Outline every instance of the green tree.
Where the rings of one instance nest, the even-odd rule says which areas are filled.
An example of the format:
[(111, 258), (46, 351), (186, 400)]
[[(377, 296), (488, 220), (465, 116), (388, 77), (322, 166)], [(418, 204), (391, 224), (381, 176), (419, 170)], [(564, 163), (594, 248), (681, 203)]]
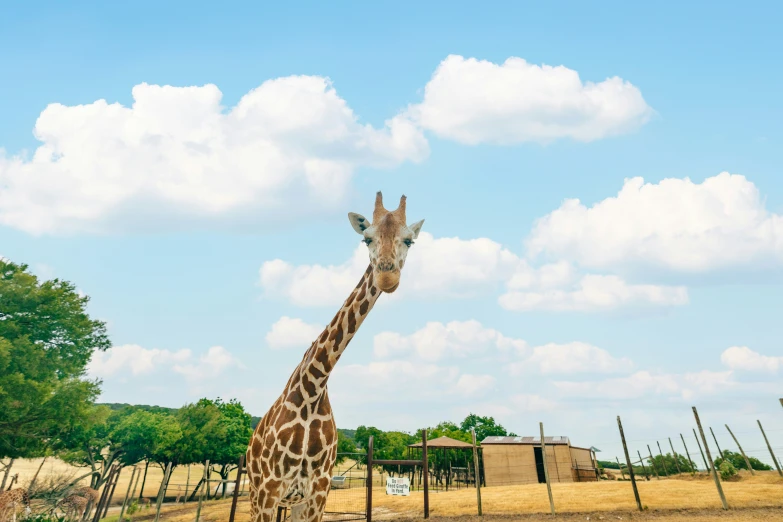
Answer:
[(113, 429), (121, 420), (124, 414), (117, 412), (112, 412), (107, 406), (92, 406), (87, 417), (80, 424), (71, 426), (69, 430), (61, 435), (54, 446), (57, 455), (64, 461), (77, 467), (84, 467), (90, 469), (91, 479), (91, 487), (97, 489), (106, 482), (110, 468), (118, 459), (122, 452), (121, 446), (113, 437)]
[(72, 284), (58, 279), (41, 282), (28, 269), (27, 265), (14, 263), (0, 258), (0, 413), (0, 458), (19, 458), (40, 456), (61, 434), (82, 423), (92, 414), (90, 406), (99, 393), (99, 382), (84, 379), (87, 364), (96, 350), (103, 351), (110, 346), (104, 323), (91, 319), (86, 312), (88, 297), (80, 295)]
[(356, 455), (347, 455), (353, 453), (358, 453), (358, 449), (354, 440), (348, 437), (342, 430), (338, 430), (338, 440), (337, 449), (336, 464), (340, 464), (349, 458), (356, 458)]
[(176, 417), (162, 413), (152, 413), (141, 409), (135, 410), (131, 408), (127, 414), (116, 425), (113, 430), (113, 441), (121, 447), (122, 453), (119, 460), (125, 465), (132, 465), (140, 462), (158, 458), (177, 445), (182, 436), (181, 430)]
[[(210, 461), (209, 473), (216, 469), (223, 480), (227, 479), (231, 471), (236, 468), (239, 457), (245, 453), (252, 434), (252, 418), (238, 401), (234, 400), (225, 403), (220, 399), (212, 400), (204, 398), (195, 403), (187, 405), (179, 410), (178, 417), (182, 433), (182, 439), (177, 445), (177, 453), (171, 455), (173, 464), (183, 464)], [(227, 483), (223, 483), (224, 494)]]
[(463, 432), (470, 433), (471, 429), (475, 427), (477, 444), (490, 436), (517, 436), (513, 433), (509, 433), (502, 425), (496, 423), (493, 417), (484, 417), (471, 413), (461, 423), (460, 428)]
[[(676, 458), (670, 453), (668, 453), (662, 456), (660, 455), (654, 456), (651, 463), (654, 464), (654, 468), (658, 475), (674, 475), (678, 473), (678, 465), (680, 471), (684, 473), (687, 472), (696, 471), (692, 468), (691, 464), (685, 456), (678, 454)], [(649, 466), (651, 461), (648, 456), (647, 460)], [(652, 469), (648, 472), (653, 473)]]
[[(722, 458), (721, 456), (714, 460), (716, 468), (720, 468), (723, 462), (726, 461), (730, 462), (736, 470), (743, 469), (748, 469), (745, 460), (740, 453), (729, 451), (731, 450), (724, 450)], [(758, 459), (754, 457), (749, 457), (748, 460), (750, 461), (751, 467), (755, 470), (771, 470), (772, 467), (762, 462)]]

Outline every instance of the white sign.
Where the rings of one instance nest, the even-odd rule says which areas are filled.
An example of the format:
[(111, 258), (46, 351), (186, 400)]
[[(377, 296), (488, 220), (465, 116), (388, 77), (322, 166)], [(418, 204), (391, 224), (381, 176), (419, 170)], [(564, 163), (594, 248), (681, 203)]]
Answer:
[(401, 478), (397, 478), (387, 477), (386, 486), (386, 495), (409, 496), (410, 494), (410, 488), (409, 479), (406, 477)]

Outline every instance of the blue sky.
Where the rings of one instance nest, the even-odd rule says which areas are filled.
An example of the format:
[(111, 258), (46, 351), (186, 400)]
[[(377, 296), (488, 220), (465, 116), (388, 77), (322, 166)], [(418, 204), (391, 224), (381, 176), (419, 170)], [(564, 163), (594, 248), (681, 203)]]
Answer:
[[(302, 4), (301, 10), (240, 3), (218, 9), (205, 4), (137, 2), (128, 6), (84, 2), (4, 8), (0, 29), (3, 68), (0, 101), (0, 254), (31, 266), (40, 276), (68, 278), (92, 298), (91, 313), (107, 321), (115, 348), (90, 370), (104, 380), (104, 400), (177, 406), (205, 395), (237, 396), (257, 415), (273, 401), (319, 325), (327, 324), (367, 263), (346, 212), (371, 214), (374, 192), (381, 189), (389, 202), (407, 194), (409, 220), (425, 219), (423, 236), (411, 251), (398, 296), (380, 301), (344, 356), (330, 384), (338, 425), (408, 429), (462, 417), (469, 411), (492, 414), (516, 433), (534, 433), (537, 421), (579, 443), (617, 452), (615, 415), (622, 415), (629, 438), (651, 441), (691, 430), (693, 404), (714, 428), (728, 422), (755, 450), (764, 447), (754, 425), (761, 418), (778, 448), (783, 444), (780, 302), (783, 258), (782, 73), (777, 69), (781, 8), (775, 3), (712, 4), (709, 10), (667, 3), (646, 7), (606, 2), (599, 8), (564, 2), (542, 5), (442, 3)], [(723, 447), (732, 447), (724, 430), (717, 430)]]

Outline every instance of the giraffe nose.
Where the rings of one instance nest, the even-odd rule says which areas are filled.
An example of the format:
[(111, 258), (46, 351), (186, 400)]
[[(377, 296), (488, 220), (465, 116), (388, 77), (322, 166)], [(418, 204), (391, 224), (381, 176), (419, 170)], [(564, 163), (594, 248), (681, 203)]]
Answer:
[(377, 266), (379, 271), (382, 272), (389, 272), (394, 270), (395, 266), (394, 262), (389, 260), (380, 260)]

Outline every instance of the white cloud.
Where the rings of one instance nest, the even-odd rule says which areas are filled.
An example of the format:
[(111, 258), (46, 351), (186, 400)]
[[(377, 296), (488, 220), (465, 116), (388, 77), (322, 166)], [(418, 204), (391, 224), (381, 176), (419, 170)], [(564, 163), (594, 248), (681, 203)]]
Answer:
[(510, 402), (513, 406), (513, 412), (533, 412), (550, 411), (557, 407), (558, 405), (556, 401), (546, 398), (536, 394), (518, 394), (510, 396)]
[(88, 374), (95, 377), (109, 377), (129, 371), (134, 376), (148, 374), (167, 366), (189, 360), (191, 356), (191, 351), (187, 349), (182, 349), (175, 352), (157, 349), (146, 349), (134, 343), (112, 347), (104, 352), (95, 351), (87, 368)]
[(632, 131), (647, 122), (653, 112), (643, 98), (638, 88), (618, 77), (609, 78), (599, 83), (582, 82), (577, 72), (563, 66), (533, 65), (518, 57), (510, 57), (502, 64), (455, 55), (451, 55), (442, 61), (425, 87), (423, 103), (409, 107), (409, 112), (419, 125), (443, 137), (467, 144), (490, 143), (508, 144), (530, 141), (545, 142), (566, 137), (585, 142)]
[[(499, 283), (512, 276), (520, 262), (519, 258), (496, 242), (485, 238), (465, 240), (457, 238), (435, 238), (430, 234), (422, 232), (408, 255), (399, 290), (383, 299), (400, 299), (405, 295), (428, 296), (436, 295), (457, 296), (473, 295), (490, 285)], [(317, 264), (295, 266), (280, 259), (264, 262), (260, 269), (260, 283), (268, 296), (281, 296), (300, 306), (310, 306), (339, 305), (346, 299), (368, 265), (369, 259), (366, 246), (359, 244), (348, 261), (342, 264), (326, 266)]]
[(465, 397), (475, 397), (483, 395), (491, 390), (495, 385), (496, 381), (494, 377), (490, 375), (482, 375), (462, 374), (453, 388), (453, 392), (461, 395)]
[(783, 216), (768, 212), (756, 186), (743, 176), (723, 173), (696, 184), (689, 179), (665, 179), (656, 184), (646, 183), (639, 177), (627, 179), (616, 197), (607, 198), (588, 208), (577, 199), (568, 199), (556, 210), (537, 221), (527, 241), (529, 255), (546, 254), (551, 257), (576, 261), (583, 266), (595, 268), (611, 268), (628, 262), (654, 264), (676, 270), (699, 271), (752, 263), (780, 263), (783, 259)]
[(298, 348), (307, 349), (322, 331), (324, 327), (313, 324), (309, 324), (298, 318), (292, 318), (284, 316), (272, 325), (270, 330), (266, 335), (266, 341), (269, 347), (273, 349), (279, 349)]
[(422, 328), (407, 336), (394, 332), (381, 332), (374, 337), (374, 356), (381, 358), (403, 357), (411, 352), (423, 361), (433, 362), (448, 358), (456, 358), (479, 354), (493, 348), (502, 351), (512, 351), (519, 353), (525, 350), (526, 344), (523, 340), (506, 337), (496, 330), (484, 327), (480, 322), (473, 320), (467, 321), (454, 321), (447, 323), (429, 322)]
[(615, 358), (605, 350), (584, 342), (572, 342), (563, 344), (551, 343), (535, 347), (530, 351), (530, 355), (519, 361), (513, 363), (508, 367), (513, 376), (528, 372), (547, 374), (596, 373), (612, 373), (629, 371), (634, 366), (629, 358)]
[(724, 351), (721, 355), (721, 361), (723, 365), (733, 370), (742, 370), (756, 372), (763, 372), (774, 373), (783, 368), (783, 356), (766, 356), (758, 353), (745, 346), (732, 346)]
[[(589, 274), (580, 277), (569, 262), (556, 262), (535, 268), (500, 244), (487, 238), (466, 239), (454, 238), (436, 238), (423, 231), (410, 253), (403, 272), (400, 290), (383, 298), (383, 302), (403, 299), (409, 296), (424, 298), (439, 297), (467, 298), (506, 284), (508, 291), (499, 298), (499, 304), (507, 310), (524, 311), (528, 310), (579, 311), (603, 310), (632, 305), (674, 306), (688, 303), (687, 289), (683, 287), (642, 284), (629, 284), (617, 276)], [(268, 297), (284, 297), (299, 306), (338, 306), (346, 299), (369, 263), (366, 247), (360, 244), (346, 263), (326, 266), (317, 264), (295, 266), (280, 259), (264, 262), (260, 269), (260, 284)]]
[(586, 398), (631, 399), (654, 395), (689, 400), (699, 395), (710, 395), (729, 388), (736, 386), (732, 372), (714, 372), (705, 370), (700, 372), (679, 374), (653, 373), (646, 371), (638, 371), (628, 376), (595, 381), (556, 381), (552, 383), (563, 395)]
[(221, 346), (213, 346), (204, 354), (199, 359), (198, 363), (184, 364), (177, 364), (173, 366), (173, 370), (178, 373), (183, 375), (187, 379), (196, 383), (208, 379), (213, 379), (219, 376), (228, 369), (235, 368), (243, 368), (242, 363), (237, 359), (227, 350)]
[(97, 233), (129, 229), (156, 229), (196, 225), (211, 227), (229, 224), (265, 224), (286, 219), (295, 213), (297, 220), (335, 209), (343, 200), (355, 168), (362, 166), (388, 168), (407, 160), (420, 161), (428, 155), (428, 143), (414, 123), (402, 116), (391, 118), (381, 130), (361, 123), (325, 77), (292, 76), (270, 80), (244, 95), (235, 106), (227, 110), (221, 104), (222, 92), (214, 85), (181, 87), (140, 84), (133, 87), (133, 105), (128, 107), (102, 100), (72, 107), (53, 102), (42, 112), (35, 125), (35, 135), (42, 143), (31, 157), (0, 155), (0, 223), (34, 234)]
[(635, 305), (676, 306), (688, 304), (688, 292), (686, 287), (645, 284), (627, 284), (620, 276), (589, 274), (582, 277), (576, 284), (567, 289), (554, 288), (531, 291), (512, 290), (500, 296), (499, 303), (504, 309), (516, 311), (540, 310), (563, 311), (593, 311), (614, 309), (623, 306)]

